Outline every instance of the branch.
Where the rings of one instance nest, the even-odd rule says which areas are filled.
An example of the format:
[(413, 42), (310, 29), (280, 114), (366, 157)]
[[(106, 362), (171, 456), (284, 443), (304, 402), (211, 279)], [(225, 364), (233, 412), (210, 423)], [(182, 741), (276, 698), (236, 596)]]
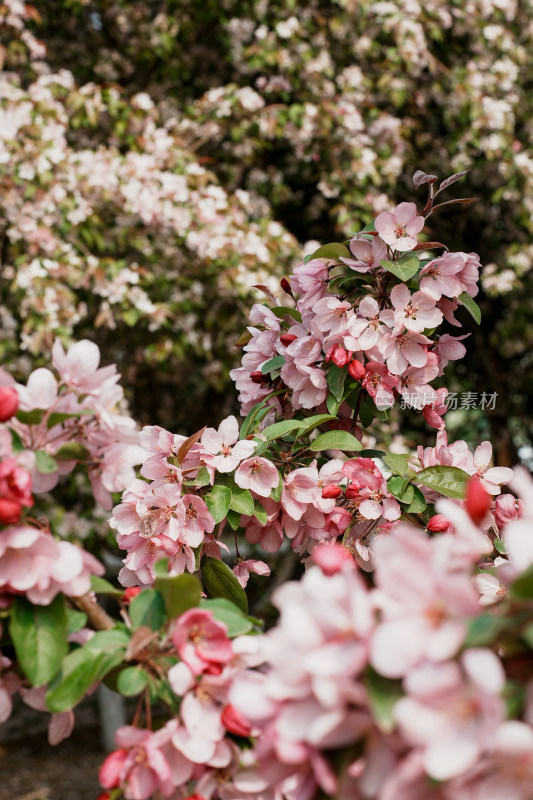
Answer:
[(80, 610), (86, 613), (90, 624), (95, 630), (109, 630), (115, 627), (115, 622), (105, 611), (88, 593), (82, 596), (70, 598), (75, 606)]

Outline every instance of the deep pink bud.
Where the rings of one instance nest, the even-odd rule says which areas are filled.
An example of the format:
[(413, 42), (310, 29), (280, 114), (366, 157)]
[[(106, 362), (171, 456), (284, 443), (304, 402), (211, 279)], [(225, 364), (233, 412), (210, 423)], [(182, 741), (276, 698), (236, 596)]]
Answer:
[(257, 370), (250, 373), (250, 377), (252, 381), (256, 384), (260, 384), (264, 382), (265, 376), (260, 370)]
[(186, 800), (206, 800), (203, 795), (201, 795), (197, 793), (193, 794), (184, 799)]
[(17, 412), (19, 405), (19, 397), (15, 388), (11, 386), (0, 387), (0, 422), (4, 422), (12, 418)]
[(352, 483), (346, 487), (345, 493), (347, 498), (349, 499), (353, 499), (359, 496), (359, 488), (356, 484)]
[(466, 489), (466, 509), (472, 520), (476, 525), (480, 524), (489, 509), (491, 502), (491, 497), (477, 477), (473, 477), (468, 482)]
[(285, 333), (280, 336), (280, 339), (281, 343), (287, 346), (289, 345), (298, 338), (295, 334)]
[(125, 591), (122, 596), (122, 602), (127, 605), (141, 592), (141, 587), (128, 587)]
[(358, 359), (353, 359), (350, 363), (348, 367), (348, 371), (350, 376), (354, 379), (360, 381), (365, 377), (366, 371), (364, 366)]
[(280, 284), (281, 288), (288, 294), (292, 297), (294, 297), (290, 284), (287, 278), (286, 279), (285, 277), (281, 279)]
[(104, 792), (106, 793), (102, 793), (98, 796), (97, 800), (110, 800), (111, 796), (108, 792)]
[(13, 524), (19, 521), (22, 509), (21, 504), (15, 500), (4, 498), (0, 498), (0, 523), (7, 524)]
[(431, 532), (443, 532), (447, 530), (450, 526), (450, 522), (444, 515), (440, 514), (436, 514), (430, 518), (427, 524), (427, 529)]
[(324, 574), (329, 577), (335, 574), (341, 570), (346, 562), (354, 563), (353, 557), (346, 548), (341, 545), (336, 543), (331, 544), (323, 543), (316, 546), (311, 553), (311, 558), (315, 564), (319, 566)]
[(341, 368), (345, 366), (349, 359), (348, 353), (341, 345), (337, 345), (332, 355), (332, 360), (337, 366)]
[(241, 713), (234, 708), (230, 703), (224, 707), (221, 716), (221, 722), (228, 731), (242, 737), (246, 737), (250, 735), (252, 728), (248, 722)]
[(330, 499), (337, 498), (341, 494), (342, 490), (340, 486), (333, 484), (328, 484), (323, 487), (321, 492), (322, 498), (326, 499)]

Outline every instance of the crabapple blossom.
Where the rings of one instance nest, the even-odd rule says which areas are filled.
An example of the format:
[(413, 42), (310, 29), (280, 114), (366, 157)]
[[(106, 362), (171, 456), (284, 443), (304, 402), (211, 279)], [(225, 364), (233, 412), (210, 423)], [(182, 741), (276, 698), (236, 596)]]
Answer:
[(381, 318), (393, 328), (393, 333), (400, 333), (404, 328), (420, 334), (424, 329), (437, 327), (443, 320), (442, 312), (436, 307), (434, 299), (423, 291), (415, 292), (412, 296), (405, 284), (399, 284), (392, 289), (390, 296), (393, 308), (381, 313)]
[(341, 257), (340, 260), (354, 271), (361, 273), (365, 273), (380, 267), (380, 261), (387, 259), (387, 250), (384, 241), (378, 236), (372, 237), (372, 241), (369, 241), (360, 234), (358, 234), (350, 240), (350, 250), (354, 258), (349, 258)]
[(249, 489), (261, 497), (268, 497), (273, 489), (278, 486), (280, 479), (279, 473), (273, 464), (265, 458), (257, 457), (242, 461), (235, 473), (235, 482), (240, 488)]
[(223, 473), (233, 471), (241, 461), (251, 456), (255, 448), (255, 443), (248, 441), (238, 441), (239, 435), (239, 429), (237, 421), (233, 415), (222, 421), (217, 431), (212, 428), (207, 428), (202, 435), (201, 442), (204, 449), (215, 457), (209, 461), (217, 471)]
[(421, 231), (425, 224), (424, 217), (417, 215), (416, 204), (408, 202), (402, 202), (392, 212), (382, 211), (375, 220), (375, 228), (382, 240), (394, 250), (399, 251), (408, 251), (417, 245), (416, 235)]
[(198, 609), (188, 609), (179, 619), (172, 631), (172, 639), (182, 660), (189, 666), (193, 673), (198, 675), (212, 667), (218, 667), (230, 661), (233, 655), (231, 644), (226, 634), (227, 627), (215, 619), (211, 611)]

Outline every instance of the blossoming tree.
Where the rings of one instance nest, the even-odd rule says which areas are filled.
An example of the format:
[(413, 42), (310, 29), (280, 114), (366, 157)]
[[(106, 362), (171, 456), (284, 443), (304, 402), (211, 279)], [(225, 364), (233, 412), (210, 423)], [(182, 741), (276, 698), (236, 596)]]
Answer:
[[(531, 480), (523, 470), (491, 467), (491, 442), (482, 442), (473, 453), (463, 441), (449, 442), (445, 430), (446, 388), (434, 386), (449, 362), (464, 356), (463, 337), (441, 332), (444, 321), (460, 326), (455, 314), (462, 306), (476, 318), (480, 259), (473, 253), (449, 252), (443, 243), (418, 241), (428, 216), (439, 211), (441, 193), (462, 177), (456, 174), (437, 185), (437, 177), (417, 171), (414, 185), (429, 189), (424, 210), (405, 202), (385, 210), (346, 243), (329, 243), (310, 253), (282, 284), (287, 303), (255, 304), (242, 339), (242, 365), (233, 371), (244, 418), (229, 417), (188, 437), (151, 425), (137, 433), (131, 420), (114, 411), (121, 392), (115, 367), (99, 367), (99, 350), (89, 341), (53, 348), (53, 369), (39, 368), (23, 386), (2, 372), (0, 391), (0, 585), (3, 657), (0, 690), (0, 720), (8, 719), (16, 692), (30, 705), (51, 712), (50, 740), (57, 743), (71, 732), (76, 705), (99, 683), (138, 702), (132, 722), (116, 731), (116, 748), (101, 765), (102, 800), (169, 798), (176, 800), (306, 800), (323, 797), (370, 800), (529, 798), (533, 784), (532, 634), (533, 572)], [(110, 508), (112, 491), (125, 490), (109, 521), (125, 556), (118, 589), (104, 579), (102, 565), (74, 544), (57, 541), (46, 522), (36, 516), (40, 495), (78, 464), (88, 471), (96, 501)], [(436, 432), (436, 444), (413, 453), (382, 450), (374, 436), (399, 401), (414, 408)], [(259, 610), (249, 605), (248, 578), (267, 583), (272, 561), (302, 563), (297, 581), (277, 573), (272, 602), (279, 615), (266, 631)], [(104, 611), (97, 599), (106, 594), (116, 598), (116, 616)]]

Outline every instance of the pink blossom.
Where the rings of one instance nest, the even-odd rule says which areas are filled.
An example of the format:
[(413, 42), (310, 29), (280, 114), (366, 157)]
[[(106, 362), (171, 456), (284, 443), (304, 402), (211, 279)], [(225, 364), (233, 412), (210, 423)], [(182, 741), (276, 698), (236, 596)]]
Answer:
[(429, 404), (425, 405), (422, 412), (425, 419), (429, 425), (439, 430), (444, 429), (445, 425), (443, 418), (443, 415), (448, 411), (448, 407), (446, 403), (448, 392), (446, 388), (441, 388), (436, 391), (434, 400)]
[(426, 265), (420, 272), (420, 289), (425, 292), (436, 300), (438, 300), (444, 295), (451, 298), (457, 297), (463, 291), (463, 287), (457, 275), (464, 267), (464, 261), (460, 254), (448, 252)]
[(260, 457), (244, 460), (235, 472), (234, 480), (239, 487), (245, 489), (249, 489), (261, 497), (269, 497), (271, 491), (279, 485), (280, 477), (276, 467), (267, 459)]
[(496, 576), (489, 573), (481, 572), (474, 576), (473, 581), (475, 587), (480, 595), (480, 601), (481, 605), (490, 605), (494, 603), (499, 602), (505, 598), (508, 593), (506, 588), (504, 587)]
[(454, 539), (443, 533), (439, 539), (429, 539), (415, 529), (403, 525), (395, 527), (393, 535), (379, 538), (374, 544), (375, 558), (376, 602), (382, 610), (382, 621), (374, 635), (371, 648), (371, 661), (376, 670), (387, 677), (399, 677), (424, 660), (443, 661), (456, 653), (466, 634), (465, 619), (478, 613), (479, 605), (467, 571), (453, 570), (446, 563), (449, 558), (446, 554)]
[(31, 507), (34, 501), (31, 493), (32, 486), (31, 477), (28, 472), (19, 465), (15, 459), (11, 458), (6, 458), (0, 464), (0, 497), (18, 502), (19, 504), (27, 507)]
[(392, 390), (398, 387), (398, 379), (396, 375), (392, 375), (384, 364), (372, 361), (366, 365), (366, 375), (362, 382), (363, 386), (375, 401), (377, 408), (382, 409), (392, 407), (396, 401)]
[(248, 458), (255, 449), (255, 443), (251, 441), (238, 441), (239, 435), (239, 428), (235, 416), (230, 416), (221, 422), (217, 431), (213, 428), (207, 428), (201, 438), (202, 447), (214, 457), (208, 461), (219, 472), (224, 473), (233, 471), (243, 459)]
[(413, 671), (406, 677), (404, 684), (408, 694), (395, 705), (394, 713), (403, 734), (412, 744), (423, 748), (423, 764), (428, 775), (437, 780), (447, 780), (457, 776), (473, 766), (480, 757), (494, 745), (499, 724), (503, 721), (505, 711), (501, 693), (506, 679), (501, 662), (491, 650), (479, 648), (472, 648), (462, 653), (459, 663), (452, 662), (436, 665), (424, 665)]
[(375, 220), (375, 228), (382, 240), (396, 251), (409, 251), (417, 245), (417, 234), (423, 229), (425, 222), (422, 216), (417, 215), (416, 204), (408, 202), (402, 202), (392, 212), (382, 211)]
[(227, 626), (215, 619), (211, 611), (195, 608), (187, 611), (179, 617), (172, 631), (172, 640), (177, 649), (180, 656), (197, 676), (212, 666), (220, 666), (231, 660), (233, 653), (230, 641), (227, 637)]
[(62, 381), (82, 393), (99, 394), (103, 384), (108, 381), (115, 382), (119, 379), (115, 364), (99, 369), (100, 353), (98, 346), (89, 340), (82, 340), (71, 345), (66, 354), (59, 339), (56, 339), (52, 349), (52, 361), (60, 376)]
[(327, 393), (327, 380), (324, 372), (320, 369), (297, 362), (285, 363), (281, 370), (281, 378), (292, 390), (292, 406), (296, 411), (302, 408), (309, 409), (315, 408), (325, 401)]
[(252, 572), (262, 576), (268, 576), (271, 572), (270, 567), (263, 561), (252, 559), (240, 560), (233, 568), (234, 573), (242, 587), (245, 588), (248, 582), (250, 573)]
[(147, 800), (158, 790), (166, 797), (170, 796), (174, 789), (171, 771), (168, 763), (161, 750), (161, 737), (148, 730), (144, 730), (124, 725), (116, 731), (115, 739), (119, 749), (108, 756), (101, 766), (99, 775), (101, 786), (111, 789), (120, 786), (127, 800)]
[(293, 470), (284, 480), (281, 501), (281, 505), (284, 511), (294, 520), (300, 520), (309, 503), (314, 503), (318, 496), (318, 472), (315, 466), (307, 468), (301, 468)]
[(381, 312), (381, 319), (394, 328), (394, 333), (399, 333), (405, 328), (410, 331), (420, 333), (427, 328), (434, 328), (442, 322), (443, 316), (441, 311), (436, 307), (434, 298), (422, 291), (415, 292), (412, 296), (406, 284), (399, 284), (393, 287), (390, 298), (394, 309)]
[(468, 338), (469, 334), (458, 337), (451, 336), (450, 334), (443, 334), (438, 339), (433, 348), (439, 359), (440, 370), (438, 374), (443, 374), (444, 369), (451, 360), (458, 360), (464, 357), (466, 350), (465, 346), (461, 344), (461, 340)]
[(321, 543), (314, 548), (311, 555), (312, 561), (319, 566), (324, 574), (329, 577), (342, 569), (345, 563), (353, 561), (353, 557), (346, 548), (335, 543)]
[(351, 303), (347, 301), (340, 301), (337, 297), (329, 296), (319, 300), (313, 307), (314, 318), (313, 325), (315, 332), (323, 336), (328, 333), (330, 337), (337, 337), (345, 334), (350, 320), (354, 316)]
[(380, 267), (380, 261), (387, 259), (387, 251), (384, 241), (378, 236), (374, 236), (370, 242), (363, 234), (358, 234), (350, 240), (350, 250), (354, 257), (353, 259), (341, 257), (339, 260), (348, 266), (353, 270), (360, 273), (365, 273)]
[(348, 335), (344, 335), (344, 342), (345, 346), (354, 351), (361, 349), (368, 350), (379, 343), (381, 336), (380, 327), (385, 321), (381, 319), (379, 306), (376, 300), (366, 295), (359, 304), (357, 311), (357, 317), (352, 317), (348, 322)]
[(181, 501), (185, 510), (185, 516), (183, 524), (183, 528), (180, 534), (180, 541), (189, 546), (194, 548), (201, 544), (206, 533), (212, 533), (214, 529), (215, 525), (213, 518), (207, 507), (206, 503), (199, 496), (188, 494), (183, 496)]
[(492, 458), (492, 445), (487, 440), (477, 447), (473, 457), (474, 465), (476, 470), (475, 474), (479, 477), (482, 485), (490, 494), (495, 495), (500, 494), (500, 485), (507, 483), (513, 478), (513, 472), (510, 468), (502, 467), (488, 467)]
[(416, 367), (425, 367), (428, 358), (426, 345), (431, 344), (431, 340), (427, 337), (420, 333), (409, 331), (396, 334), (392, 332), (384, 334), (380, 342), (379, 347), (389, 370), (394, 375), (401, 375), (409, 366)]

